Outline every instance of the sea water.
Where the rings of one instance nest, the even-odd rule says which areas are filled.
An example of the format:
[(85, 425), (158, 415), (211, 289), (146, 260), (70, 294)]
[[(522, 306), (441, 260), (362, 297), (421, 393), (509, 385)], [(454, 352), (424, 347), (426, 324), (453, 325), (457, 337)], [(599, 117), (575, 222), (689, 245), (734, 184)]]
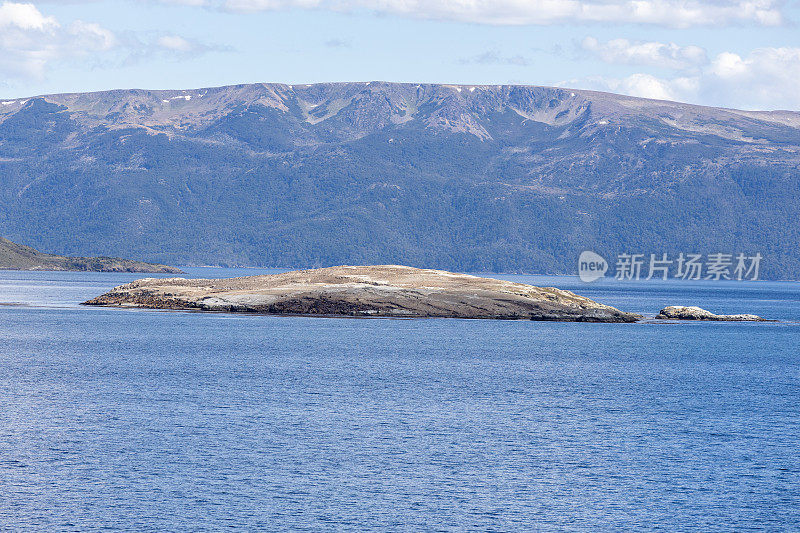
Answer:
[[(589, 285), (568, 277), (498, 276), (506, 279), (569, 289), (621, 309), (653, 316), (664, 305), (698, 305), (718, 313), (755, 313), (779, 321), (763, 323), (679, 323), (595, 324), (443, 319), (353, 319), (255, 316), (82, 307), (78, 303), (139, 276), (133, 274), (0, 272), (0, 530), (28, 531), (150, 530), (154, 531), (251, 530), (335, 531), (686, 531), (798, 530), (800, 522), (800, 284), (787, 282), (601, 282)], [(190, 269), (193, 277), (252, 275), (250, 270)]]

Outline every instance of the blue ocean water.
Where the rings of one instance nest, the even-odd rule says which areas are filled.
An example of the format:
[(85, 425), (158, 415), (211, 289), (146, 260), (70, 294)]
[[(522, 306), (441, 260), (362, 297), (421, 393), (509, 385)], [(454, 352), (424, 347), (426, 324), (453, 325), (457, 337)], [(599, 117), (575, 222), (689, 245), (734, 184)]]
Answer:
[[(653, 315), (667, 304), (699, 305), (716, 312), (752, 312), (780, 321), (767, 323), (683, 323), (583, 324), (510, 321), (349, 319), (248, 316), (80, 307), (78, 303), (138, 276), (128, 274), (0, 272), (0, 304), (0, 321), (0, 530), (149, 530), (153, 531), (252, 530), (335, 531), (691, 531), (798, 530), (800, 519), (800, 283), (604, 282), (587, 286), (572, 278), (497, 276), (520, 281), (566, 288), (626, 310)], [(193, 269), (191, 275), (206, 277), (252, 274), (258, 271)]]

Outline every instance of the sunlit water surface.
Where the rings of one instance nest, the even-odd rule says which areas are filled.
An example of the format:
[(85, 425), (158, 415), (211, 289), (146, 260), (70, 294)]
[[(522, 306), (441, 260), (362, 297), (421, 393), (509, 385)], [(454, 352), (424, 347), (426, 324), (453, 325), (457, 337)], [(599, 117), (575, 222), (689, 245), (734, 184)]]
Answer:
[[(0, 272), (0, 530), (329, 530), (556, 531), (796, 530), (800, 517), (800, 283), (647, 282), (583, 284), (573, 278), (498, 276), (508, 279), (565, 288), (626, 310), (652, 315), (668, 304), (698, 305), (720, 313), (756, 313), (779, 321), (766, 323), (685, 323), (583, 324), (518, 321), (348, 319), (250, 316), (81, 307), (78, 303), (137, 277), (130, 274)], [(190, 269), (192, 277), (211, 277), (256, 274), (256, 270)]]

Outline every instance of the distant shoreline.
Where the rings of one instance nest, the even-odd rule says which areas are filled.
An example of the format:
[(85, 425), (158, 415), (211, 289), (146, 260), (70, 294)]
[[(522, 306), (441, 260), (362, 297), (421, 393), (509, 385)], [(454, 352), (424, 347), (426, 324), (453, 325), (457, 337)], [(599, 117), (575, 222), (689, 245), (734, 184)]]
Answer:
[(181, 269), (165, 265), (112, 257), (72, 257), (43, 253), (33, 248), (15, 243), (7, 239), (0, 237), (0, 270), (39, 271), (116, 272), (147, 273), (186, 274)]

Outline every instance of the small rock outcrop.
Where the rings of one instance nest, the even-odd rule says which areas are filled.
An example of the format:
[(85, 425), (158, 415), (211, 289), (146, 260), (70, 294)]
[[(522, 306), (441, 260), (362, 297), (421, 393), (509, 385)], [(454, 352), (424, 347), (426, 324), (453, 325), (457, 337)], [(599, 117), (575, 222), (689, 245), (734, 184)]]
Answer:
[(726, 321), (766, 321), (761, 317), (756, 315), (750, 314), (718, 315), (696, 306), (669, 306), (662, 309), (656, 317), (658, 319), (687, 320)]
[(377, 266), (345, 266), (288, 272), (281, 274), (222, 279), (147, 278), (123, 285), (84, 303), (89, 305), (292, 315), (379, 317), (422, 317), (516, 319), (595, 322), (635, 322), (641, 316), (624, 312), (567, 291), (437, 270), (432, 270), (393, 265)]

